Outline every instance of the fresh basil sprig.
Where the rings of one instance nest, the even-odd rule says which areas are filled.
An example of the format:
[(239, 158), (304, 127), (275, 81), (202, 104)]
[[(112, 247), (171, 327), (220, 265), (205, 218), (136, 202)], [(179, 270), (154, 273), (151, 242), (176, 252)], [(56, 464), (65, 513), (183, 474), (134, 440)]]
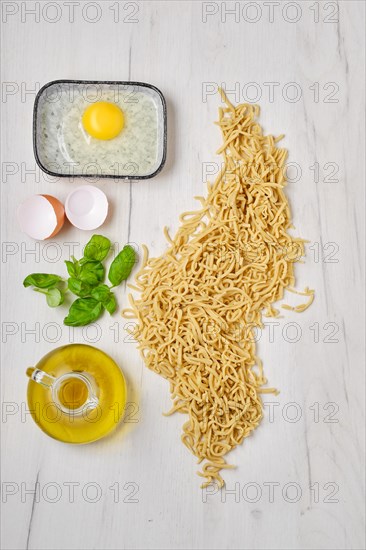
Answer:
[(70, 277), (68, 280), (68, 289), (74, 294), (80, 297), (85, 297), (91, 294), (92, 286), (86, 282), (84, 282), (81, 280), (75, 277)]
[(107, 311), (111, 314), (116, 310), (117, 305), (114, 293), (110, 291), (112, 290), (107, 285), (103, 284), (94, 288), (91, 293), (92, 297), (101, 302)]
[(64, 294), (60, 289), (56, 288), (45, 289), (35, 288), (34, 290), (43, 294), (45, 294), (47, 303), (50, 307), (56, 307), (60, 305), (64, 302)]
[(109, 270), (108, 277), (113, 286), (118, 286), (122, 281), (127, 279), (130, 274), (135, 262), (135, 251), (130, 245), (126, 245), (122, 250), (116, 257), (112, 263)]
[(45, 295), (47, 303), (50, 307), (56, 307), (60, 305), (64, 302), (65, 282), (60, 276), (51, 274), (35, 273), (26, 277), (23, 282), (24, 287), (33, 286), (34, 290)]
[(111, 248), (111, 243), (109, 239), (103, 236), (99, 235), (94, 235), (90, 240), (85, 247), (84, 252), (84, 257), (92, 260), (96, 260), (103, 261), (107, 256)]
[(32, 286), (38, 289), (46, 289), (50, 288), (55, 287), (58, 283), (63, 281), (62, 277), (56, 275), (50, 274), (36, 273), (27, 276), (23, 282), (24, 287)]
[(99, 318), (102, 312), (103, 308), (102, 304), (95, 299), (91, 297), (87, 297), (83, 298), (79, 298), (74, 301), (70, 308), (68, 316), (64, 320), (64, 324), (70, 326), (84, 326), (94, 322)]
[(72, 303), (68, 314), (64, 320), (64, 324), (70, 326), (83, 326), (96, 321), (105, 310), (112, 314), (118, 309), (115, 295), (111, 289), (119, 285), (122, 281), (127, 279), (136, 261), (136, 255), (134, 249), (129, 245), (124, 246), (122, 250), (115, 258), (110, 266), (108, 273), (108, 278), (112, 286), (104, 285), (105, 271), (103, 263), (111, 249), (111, 243), (109, 239), (100, 235), (93, 235), (84, 249), (84, 256), (79, 260), (71, 256), (70, 260), (65, 261), (67, 272), (69, 276), (66, 280), (55, 274), (34, 273), (24, 279), (23, 284), (26, 287), (32, 286), (34, 290), (45, 295), (47, 303), (50, 307), (57, 307), (65, 301), (65, 294), (69, 291), (79, 297)]

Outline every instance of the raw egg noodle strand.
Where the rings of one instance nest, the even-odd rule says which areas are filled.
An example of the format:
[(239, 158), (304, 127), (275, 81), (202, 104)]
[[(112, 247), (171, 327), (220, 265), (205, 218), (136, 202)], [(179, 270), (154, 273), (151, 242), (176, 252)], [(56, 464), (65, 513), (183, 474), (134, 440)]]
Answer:
[[(147, 367), (169, 380), (173, 405), (167, 416), (177, 411), (189, 416), (183, 426), (182, 443), (204, 464), (199, 475), (205, 479), (203, 487), (213, 482), (225, 485), (219, 471), (230, 467), (224, 457), (257, 427), (262, 417), (261, 393), (277, 391), (272, 388), (263, 388), (266, 382), (261, 361), (257, 357), (253, 330), (262, 326), (262, 311), (267, 316), (278, 316), (279, 312), (271, 305), (283, 297), (284, 289), (294, 286), (294, 265), (304, 254), (304, 240), (290, 236), (287, 230), (292, 226), (289, 206), (283, 190), (285, 184), (284, 165), (288, 151), (275, 145), (281, 137), (265, 136), (257, 121), (259, 106), (247, 104), (233, 106), (222, 92), (227, 107), (219, 109), (219, 126), (222, 132), (223, 145), (219, 150), (223, 155), (223, 166), (214, 183), (208, 185), (208, 197), (198, 197), (202, 209), (183, 213), (180, 217), (180, 225), (173, 239), (165, 227), (168, 249), (159, 257), (150, 259), (145, 246), (142, 266), (135, 279), (134, 289), (140, 292), (139, 299), (130, 298), (130, 308), (121, 312), (125, 317), (138, 319), (132, 331)], [(313, 297), (313, 291), (306, 290), (305, 295)]]

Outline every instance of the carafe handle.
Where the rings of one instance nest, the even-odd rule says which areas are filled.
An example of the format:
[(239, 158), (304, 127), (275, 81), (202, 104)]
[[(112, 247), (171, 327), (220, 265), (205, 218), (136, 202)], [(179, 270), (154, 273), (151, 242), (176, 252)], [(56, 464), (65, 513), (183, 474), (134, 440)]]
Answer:
[(26, 372), (27, 376), (34, 381), (44, 386), (44, 387), (51, 388), (54, 383), (56, 379), (56, 378), (36, 368), (30, 367), (29, 367)]

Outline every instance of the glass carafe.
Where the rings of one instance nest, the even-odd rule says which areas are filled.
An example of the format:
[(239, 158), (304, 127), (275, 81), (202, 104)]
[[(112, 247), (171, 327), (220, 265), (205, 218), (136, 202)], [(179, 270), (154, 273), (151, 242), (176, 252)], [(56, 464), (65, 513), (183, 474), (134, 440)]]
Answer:
[(35, 367), (27, 369), (27, 374), (30, 379), (28, 386), (28, 405), (33, 418), (37, 424), (45, 433), (58, 440), (70, 443), (86, 443), (94, 441), (106, 435), (116, 427), (123, 415), (126, 402), (126, 386), (124, 377), (119, 367), (107, 354), (92, 346), (81, 344), (71, 344), (56, 349), (43, 357)]

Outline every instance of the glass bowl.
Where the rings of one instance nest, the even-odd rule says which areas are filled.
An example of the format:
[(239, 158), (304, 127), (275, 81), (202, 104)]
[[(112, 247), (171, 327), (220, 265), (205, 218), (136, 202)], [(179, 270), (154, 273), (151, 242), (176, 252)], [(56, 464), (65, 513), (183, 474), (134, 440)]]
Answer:
[[(162, 169), (165, 163), (167, 143), (167, 119), (165, 98), (159, 89), (149, 84), (139, 82), (109, 81), (55, 80), (42, 87), (36, 96), (33, 117), (33, 143), (36, 162), (43, 171), (53, 176), (62, 177), (72, 177), (132, 179), (147, 179), (156, 176)], [(120, 134), (113, 139), (105, 140), (96, 139), (85, 131), (81, 119), (86, 108), (99, 101), (115, 103), (122, 110), (124, 117), (124, 127)]]

